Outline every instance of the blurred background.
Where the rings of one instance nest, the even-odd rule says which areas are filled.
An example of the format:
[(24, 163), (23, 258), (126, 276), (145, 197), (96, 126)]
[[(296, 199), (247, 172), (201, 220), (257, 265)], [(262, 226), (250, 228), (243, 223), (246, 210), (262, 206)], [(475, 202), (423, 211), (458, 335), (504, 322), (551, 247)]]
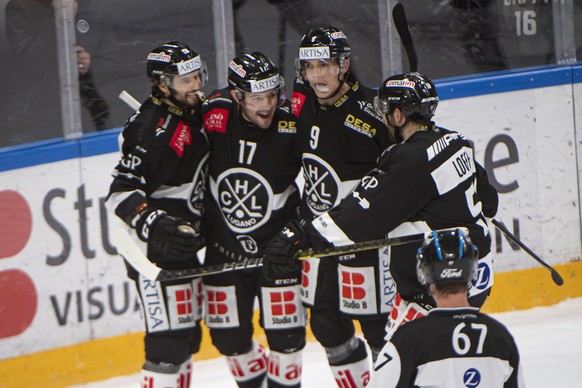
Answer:
[[(146, 99), (151, 89), (145, 74), (145, 60), (149, 50), (171, 40), (182, 40), (203, 56), (209, 68), (210, 80), (204, 91), (226, 86), (227, 65), (232, 57), (244, 51), (262, 51), (281, 67), (289, 89), (295, 76), (294, 61), (302, 34), (312, 27), (326, 23), (343, 29), (351, 42), (354, 74), (367, 86), (376, 87), (390, 74), (408, 70), (408, 64), (392, 24), (390, 11), (397, 0), (361, 0), (356, 3), (348, 0), (164, 0), (0, 0), (0, 36), (0, 79), (3, 89), (0, 99), (0, 148), (59, 137), (78, 138), (84, 133), (121, 127), (132, 112), (117, 96), (124, 89), (140, 101)], [(400, 0), (405, 8), (419, 59), (419, 70), (434, 79), (467, 76), (537, 66), (571, 65), (582, 57), (582, 0)]]

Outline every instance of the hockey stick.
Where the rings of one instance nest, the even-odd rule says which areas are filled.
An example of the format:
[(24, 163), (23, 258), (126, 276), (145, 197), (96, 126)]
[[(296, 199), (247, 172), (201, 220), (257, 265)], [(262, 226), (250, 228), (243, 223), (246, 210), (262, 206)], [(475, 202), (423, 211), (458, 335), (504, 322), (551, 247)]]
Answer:
[(392, 14), (393, 20), (399, 36), (401, 40), (406, 53), (408, 59), (410, 72), (416, 72), (418, 69), (418, 60), (417, 56), (411, 35), (404, 8), (402, 4), (398, 3), (393, 7)]
[[(257, 258), (247, 259), (237, 262), (232, 262), (189, 269), (179, 270), (171, 270), (161, 269), (150, 262), (140, 249), (136, 246), (129, 234), (124, 229), (120, 228), (114, 232), (113, 239), (117, 246), (118, 252), (139, 272), (151, 280), (173, 280), (194, 278), (202, 276), (220, 274), (228, 272), (262, 267), (263, 263), (263, 258)], [(375, 240), (317, 251), (312, 249), (297, 252), (293, 259), (302, 260), (313, 257), (320, 258), (344, 254), (349, 254), (367, 250), (377, 249), (387, 246), (394, 246), (417, 242), (421, 242), (432, 232), (426, 232), (411, 235), (407, 235), (385, 239)], [(459, 228), (452, 228), (450, 229), (442, 229), (438, 231), (454, 230)], [(468, 232), (467, 228), (461, 228), (466, 235)]]
[[(401, 236), (383, 239), (368, 241), (344, 246), (334, 247), (319, 251), (315, 251), (312, 249), (297, 252), (294, 258), (299, 260), (303, 260), (309, 258), (317, 258), (326, 257), (344, 254), (349, 254), (372, 249), (378, 249), (387, 246), (394, 246), (417, 242), (422, 242), (433, 231), (429, 232)], [(469, 234), (467, 228), (461, 227), (463, 228), (450, 228), (437, 230), (437, 232), (442, 231), (454, 230), (461, 229), (465, 234)]]
[(564, 284), (564, 280), (557, 271), (548, 264), (539, 256), (528, 247), (515, 236), (501, 223), (497, 219), (492, 219), (491, 222), (502, 232), (511, 240), (518, 245), (525, 251), (533, 258), (537, 261), (543, 266), (550, 271), (552, 279), (556, 285), (560, 286)]
[(118, 228), (113, 231), (112, 238), (118, 252), (134, 269), (147, 278), (151, 280), (156, 280), (162, 269), (153, 264), (143, 253), (135, 243), (129, 233), (124, 228)]
[[(320, 258), (332, 256), (340, 254), (348, 254), (368, 250), (381, 248), (387, 246), (392, 246), (415, 242), (421, 242), (430, 232), (370, 241), (326, 249), (321, 251), (315, 251), (311, 249), (304, 251), (299, 250), (293, 259), (302, 260), (314, 257)], [(246, 259), (239, 262), (235, 262), (184, 270), (161, 270), (156, 280), (169, 280), (195, 278), (200, 276), (218, 274), (238, 270), (263, 267), (263, 258)], [(462, 228), (466, 234), (468, 229)]]
[(187, 279), (199, 277), (207, 275), (223, 274), (223, 273), (235, 271), (262, 267), (263, 263), (263, 257), (258, 258), (249, 258), (236, 262), (229, 262), (221, 264), (205, 266), (190, 269), (180, 270), (161, 270), (160, 274), (158, 275), (157, 280), (166, 280)]
[(137, 100), (130, 94), (125, 90), (122, 90), (118, 97), (124, 102), (131, 108), (136, 111), (139, 110), (139, 109), (141, 105), (138, 100)]
[(241, 261), (181, 270), (169, 270), (161, 269), (149, 260), (136, 244), (128, 232), (122, 228), (116, 228), (113, 233), (113, 241), (117, 248), (118, 253), (137, 271), (144, 276), (152, 281), (194, 278), (206, 275), (218, 274), (242, 269), (257, 268), (262, 266), (263, 258), (247, 259)]

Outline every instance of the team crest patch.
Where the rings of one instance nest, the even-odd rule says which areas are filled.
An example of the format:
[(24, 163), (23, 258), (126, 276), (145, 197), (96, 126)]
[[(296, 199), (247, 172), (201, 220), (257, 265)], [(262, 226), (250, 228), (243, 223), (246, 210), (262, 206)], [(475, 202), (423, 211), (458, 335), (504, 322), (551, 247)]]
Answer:
[(273, 192), (271, 186), (265, 178), (256, 172), (252, 170), (244, 168), (233, 168), (222, 172), (215, 182), (212, 180), (210, 186), (212, 195), (218, 204), (230, 229), (237, 233), (248, 233), (258, 228), (268, 220), (272, 211), (272, 204)]
[(339, 196), (339, 189), (340, 179), (332, 167), (325, 161), (316, 155), (310, 154), (304, 154), (303, 159), (303, 172), (305, 181), (304, 194), (307, 203), (311, 209), (316, 214), (322, 214), (338, 204), (341, 199)]

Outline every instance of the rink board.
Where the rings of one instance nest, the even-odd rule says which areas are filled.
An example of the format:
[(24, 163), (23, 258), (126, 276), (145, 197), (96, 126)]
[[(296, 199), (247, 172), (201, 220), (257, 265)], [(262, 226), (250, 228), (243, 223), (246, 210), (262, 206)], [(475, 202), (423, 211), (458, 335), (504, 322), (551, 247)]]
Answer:
[[(0, 326), (0, 387), (62, 386), (138, 372), (143, 361), (141, 316), (133, 284), (127, 280), (123, 264), (111, 243), (111, 222), (103, 204), (111, 180), (110, 173), (117, 160), (117, 129), (86, 136), (75, 142), (48, 141), (38, 145), (5, 149), (0, 152), (0, 304), (3, 317)], [(459, 130), (476, 143), (476, 159), (487, 168), (490, 176), (503, 188), (498, 219), (503, 222), (531, 248), (559, 270), (566, 283), (563, 287), (554, 286), (548, 272), (521, 250), (514, 250), (505, 238), (492, 228), (497, 273), (492, 294), (485, 311), (497, 312), (552, 304), (565, 299), (582, 296), (580, 225), (580, 200), (577, 141), (582, 121), (582, 79), (580, 68), (566, 67), (459, 81), (444, 80), (437, 85), (442, 97), (436, 119), (440, 125)], [(203, 348), (197, 359), (217, 356), (206, 334)]]

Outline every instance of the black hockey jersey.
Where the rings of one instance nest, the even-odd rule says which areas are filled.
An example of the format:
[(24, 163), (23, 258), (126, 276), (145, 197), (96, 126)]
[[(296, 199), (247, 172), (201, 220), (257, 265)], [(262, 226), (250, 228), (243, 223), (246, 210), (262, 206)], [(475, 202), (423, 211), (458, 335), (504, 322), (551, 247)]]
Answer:
[(135, 207), (146, 201), (153, 207), (164, 210), (170, 215), (183, 218), (194, 223), (200, 220), (203, 210), (203, 200), (209, 154), (209, 146), (202, 128), (199, 108), (187, 112), (170, 106), (151, 96), (126, 123), (120, 136), (121, 146), (121, 160), (113, 172), (114, 179), (110, 187), (108, 204), (120, 218), (130, 225), (135, 214)]
[(229, 88), (225, 88), (212, 93), (203, 106), (203, 122), (210, 142), (211, 152), (208, 195), (206, 201), (206, 213), (204, 219), (204, 228), (207, 238), (207, 248), (206, 259), (208, 263), (234, 261), (262, 256), (267, 243), (279, 232), (291, 217), (297, 217), (296, 209), (299, 204), (299, 192), (294, 181), (300, 170), (300, 161), (294, 154), (294, 142), (296, 134), (296, 121), (290, 110), (289, 101), (276, 109), (272, 125), (267, 130), (253, 125), (242, 118), (237, 105), (232, 99)]
[[(498, 202), (497, 192), (489, 183), (484, 169), (474, 161), (471, 145), (461, 134), (438, 127), (417, 131), (406, 141), (388, 148), (382, 156), (377, 166), (362, 179), (358, 187), (337, 207), (315, 220), (308, 229), (316, 238), (323, 238), (337, 246), (401, 235), (412, 234), (438, 229), (456, 227), (466, 227), (474, 244), (478, 247), (480, 255), (479, 279), (472, 291), (473, 295), (479, 293), (485, 295), (493, 282), (492, 261), (490, 253), (491, 239), (483, 211), (483, 200), (490, 217), (495, 214)], [(428, 298), (416, 275), (416, 252), (420, 244), (408, 244), (392, 247), (390, 269), (400, 295), (406, 300), (433, 304), (432, 298)], [(479, 305), (484, 302), (484, 298), (475, 304)]]
[(314, 92), (301, 81), (296, 79), (292, 99), (293, 113), (297, 116), (298, 136), (298, 146), (302, 155), (303, 175), (305, 180), (301, 208), (301, 218), (308, 220), (329, 210), (338, 204), (357, 184), (361, 178), (374, 167), (382, 151), (389, 145), (388, 132), (381, 118), (376, 113), (373, 106), (374, 91), (351, 79), (349, 91), (331, 106), (319, 105)]
[(479, 312), (478, 308), (434, 308), (427, 316), (406, 323), (400, 326), (379, 354), (368, 388), (411, 387), (524, 387), (521, 370), (519, 352), (512, 336), (503, 324), (492, 318)]

